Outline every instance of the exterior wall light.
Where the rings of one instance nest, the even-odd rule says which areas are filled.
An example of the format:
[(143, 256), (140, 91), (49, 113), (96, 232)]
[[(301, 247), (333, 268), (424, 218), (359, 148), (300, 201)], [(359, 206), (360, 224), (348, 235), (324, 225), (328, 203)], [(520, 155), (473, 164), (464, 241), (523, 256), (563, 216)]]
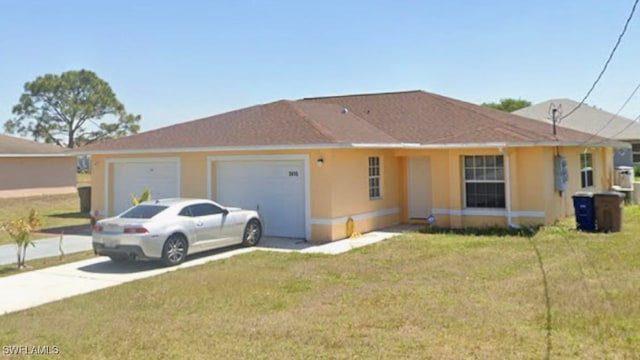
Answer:
[(316, 160), (316, 164), (318, 167), (322, 167), (324, 163), (324, 162), (323, 158), (319, 158)]

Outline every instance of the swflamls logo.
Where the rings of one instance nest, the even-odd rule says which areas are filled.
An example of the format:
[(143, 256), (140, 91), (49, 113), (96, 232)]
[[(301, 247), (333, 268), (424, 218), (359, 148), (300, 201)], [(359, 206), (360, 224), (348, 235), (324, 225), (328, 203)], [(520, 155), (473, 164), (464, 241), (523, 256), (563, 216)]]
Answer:
[(46, 345), (42, 346), (28, 345), (3, 345), (2, 351), (4, 355), (56, 355), (60, 354), (60, 350), (58, 346), (52, 346)]

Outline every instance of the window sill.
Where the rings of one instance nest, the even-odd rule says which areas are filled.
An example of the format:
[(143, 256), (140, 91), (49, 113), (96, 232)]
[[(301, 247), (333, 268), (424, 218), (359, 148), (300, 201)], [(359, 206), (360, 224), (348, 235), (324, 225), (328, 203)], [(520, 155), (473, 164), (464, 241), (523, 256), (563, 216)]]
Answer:
[(462, 209), (477, 210), (506, 210), (506, 207), (465, 207)]

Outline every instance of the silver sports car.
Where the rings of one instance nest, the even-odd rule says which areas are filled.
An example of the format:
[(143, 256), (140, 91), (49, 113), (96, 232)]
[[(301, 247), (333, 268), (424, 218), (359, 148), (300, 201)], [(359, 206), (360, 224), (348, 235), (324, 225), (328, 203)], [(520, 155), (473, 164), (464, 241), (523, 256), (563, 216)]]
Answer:
[(187, 255), (222, 247), (238, 244), (253, 246), (259, 242), (262, 234), (262, 223), (256, 211), (225, 207), (210, 200), (184, 199), (176, 198), (147, 201), (133, 207), (117, 216), (101, 220), (96, 223), (93, 230), (93, 250), (98, 255), (108, 256), (114, 261), (123, 261), (139, 259), (161, 260), (165, 265), (176, 265), (182, 263)]

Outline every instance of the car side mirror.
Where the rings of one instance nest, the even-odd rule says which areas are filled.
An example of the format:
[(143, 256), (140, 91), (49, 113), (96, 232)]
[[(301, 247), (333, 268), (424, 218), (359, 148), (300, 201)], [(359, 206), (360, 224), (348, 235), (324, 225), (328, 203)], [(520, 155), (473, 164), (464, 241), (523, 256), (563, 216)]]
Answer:
[(222, 214), (226, 216), (227, 215), (229, 214), (229, 210), (225, 208), (226, 209), (222, 209)]

